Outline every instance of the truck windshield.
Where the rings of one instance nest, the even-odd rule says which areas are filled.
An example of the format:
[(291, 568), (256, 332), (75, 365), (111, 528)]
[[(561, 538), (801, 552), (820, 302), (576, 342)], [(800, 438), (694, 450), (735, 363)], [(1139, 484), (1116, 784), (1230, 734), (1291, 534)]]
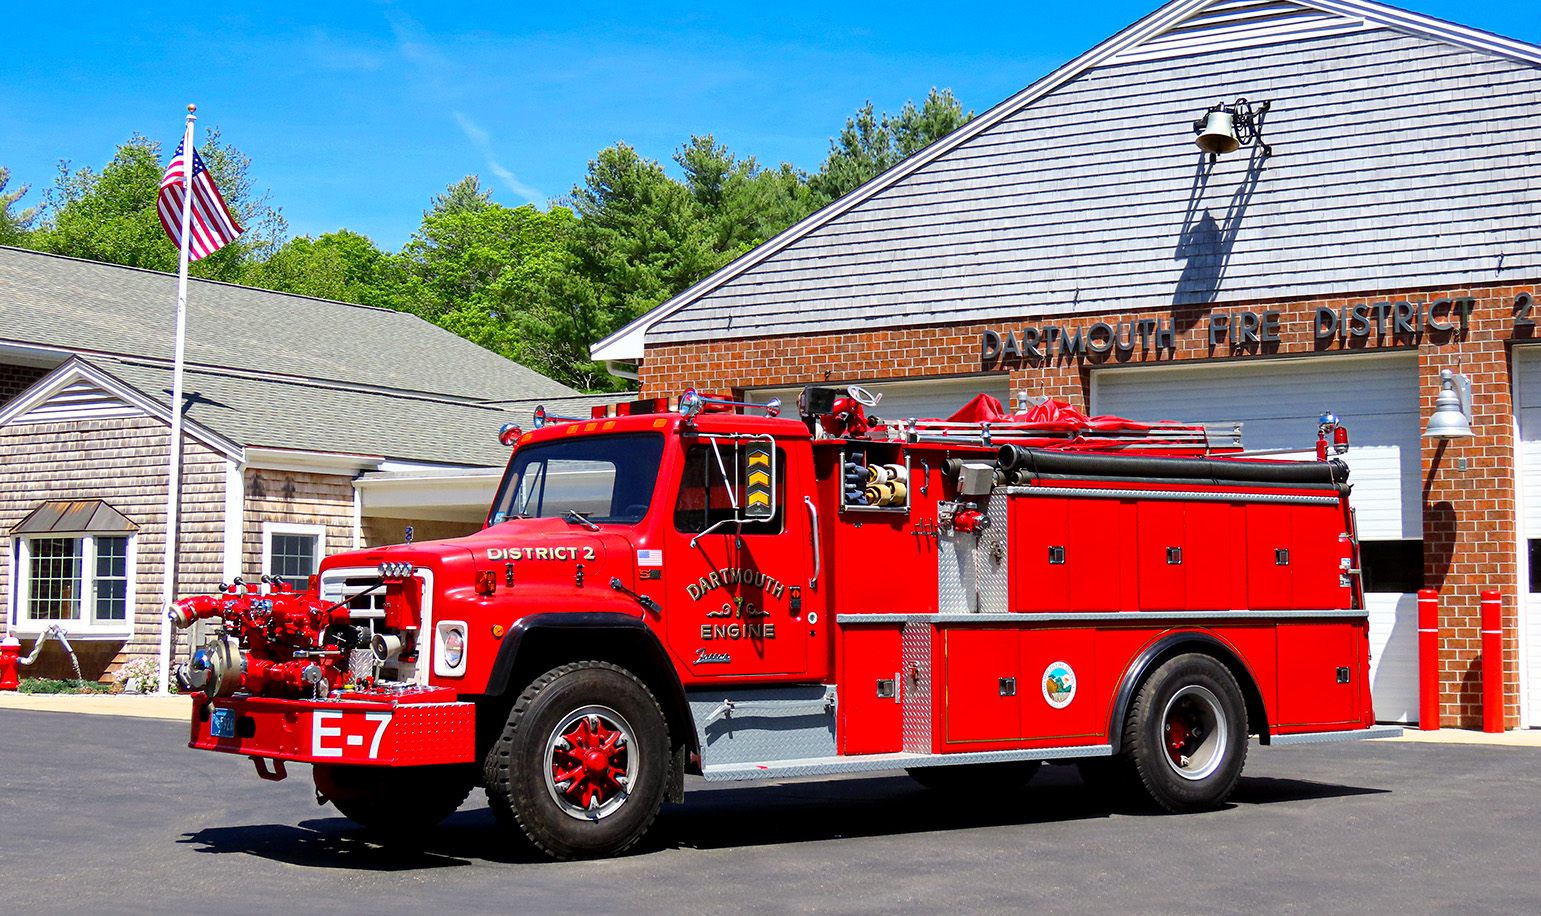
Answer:
[(648, 511), (658, 474), (664, 443), (663, 436), (655, 434), (587, 436), (533, 445), (520, 449), (506, 472), (493, 505), (492, 524), (520, 517), (559, 517), (572, 510), (591, 521), (628, 524), (640, 521)]

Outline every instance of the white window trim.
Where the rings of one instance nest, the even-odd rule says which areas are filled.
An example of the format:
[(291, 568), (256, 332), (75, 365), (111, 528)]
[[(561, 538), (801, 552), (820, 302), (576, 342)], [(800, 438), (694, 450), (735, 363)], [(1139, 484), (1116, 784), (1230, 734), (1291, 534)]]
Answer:
[(263, 521), (261, 531), (262, 555), (259, 575), (270, 575), (270, 566), (272, 558), (272, 536), (277, 535), (292, 535), (315, 536), (317, 545), (314, 568), (310, 572), (314, 574), (319, 572), (319, 566), (326, 553), (327, 526), (322, 524), (306, 524)]
[[(125, 639), (133, 635), (137, 606), (137, 534), (133, 532), (99, 532), (49, 532), (45, 534), (15, 536), (12, 554), (12, 596), (11, 613), (12, 631), (19, 636), (38, 636), (51, 626), (60, 625), (71, 639)], [(82, 591), (89, 593), (81, 598), (81, 618), (76, 620), (32, 620), (29, 615), (31, 591), (31, 541), (35, 539), (86, 539), (81, 552)], [(96, 556), (95, 541), (99, 537), (127, 537), (125, 618), (120, 621), (96, 622), (94, 609)]]

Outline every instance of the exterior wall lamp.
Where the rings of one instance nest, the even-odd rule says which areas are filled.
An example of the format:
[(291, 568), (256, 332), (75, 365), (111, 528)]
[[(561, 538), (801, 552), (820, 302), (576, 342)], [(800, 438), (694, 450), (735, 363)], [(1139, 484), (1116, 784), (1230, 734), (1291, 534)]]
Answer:
[(1474, 434), (1471, 428), (1471, 384), (1468, 376), (1444, 368), (1441, 372), (1441, 389), (1436, 398), (1434, 411), (1421, 438), (1427, 439), (1446, 440), (1472, 438)]
[(1260, 146), (1264, 156), (1271, 156), (1273, 148), (1262, 139), (1261, 120), (1271, 107), (1271, 101), (1264, 101), (1255, 110), (1247, 99), (1239, 98), (1233, 103), (1217, 103), (1193, 123), (1197, 147), (1210, 154), (1211, 162), (1220, 154), (1232, 152), (1244, 144), (1256, 144)]

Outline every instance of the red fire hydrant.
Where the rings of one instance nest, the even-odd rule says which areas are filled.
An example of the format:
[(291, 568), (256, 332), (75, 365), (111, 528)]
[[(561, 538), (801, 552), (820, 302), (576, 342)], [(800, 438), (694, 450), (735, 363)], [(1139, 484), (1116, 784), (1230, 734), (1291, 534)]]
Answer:
[(9, 691), (15, 691), (19, 688), (18, 668), (19, 670), (20, 642), (16, 637), (8, 634), (0, 642), (0, 690)]

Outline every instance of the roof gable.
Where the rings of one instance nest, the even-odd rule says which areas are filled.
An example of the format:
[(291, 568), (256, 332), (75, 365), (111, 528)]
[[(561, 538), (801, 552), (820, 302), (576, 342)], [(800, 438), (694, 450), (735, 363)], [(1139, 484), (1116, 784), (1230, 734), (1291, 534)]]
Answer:
[[(114, 376), (101, 367), (82, 357), (74, 357), (57, 368), (0, 409), (0, 427), (138, 416), (149, 416), (170, 426), (169, 393), (163, 402)], [(240, 459), (241, 448), (238, 444), (189, 418), (184, 418), (184, 433), (232, 459)]]
[(1121, 63), (1181, 57), (1220, 50), (1259, 46), (1286, 40), (1350, 33), (1370, 27), (1362, 15), (1351, 15), (1287, 0), (1221, 0), (1206, 5), (1160, 32), (1115, 53), (1108, 63)]
[[(591, 354), (597, 361), (641, 360), (649, 330), (795, 246), (810, 243), (819, 231), (1025, 110), (1043, 98), (1100, 67), (1206, 53), (1226, 52), (1306, 38), (1340, 36), (1375, 29), (1389, 30), (1541, 68), (1541, 47), (1365, 0), (1309, 0), (1274, 2), (1267, 0), (1174, 0), (913, 156), (797, 224), (592, 346)], [(721, 320), (703, 320), (697, 329), (701, 338), (721, 336), (725, 329)], [(774, 286), (779, 278), (768, 275), (758, 282)], [(734, 311), (730, 304), (718, 308), (724, 314)], [(722, 318), (708, 309), (703, 318)]]

